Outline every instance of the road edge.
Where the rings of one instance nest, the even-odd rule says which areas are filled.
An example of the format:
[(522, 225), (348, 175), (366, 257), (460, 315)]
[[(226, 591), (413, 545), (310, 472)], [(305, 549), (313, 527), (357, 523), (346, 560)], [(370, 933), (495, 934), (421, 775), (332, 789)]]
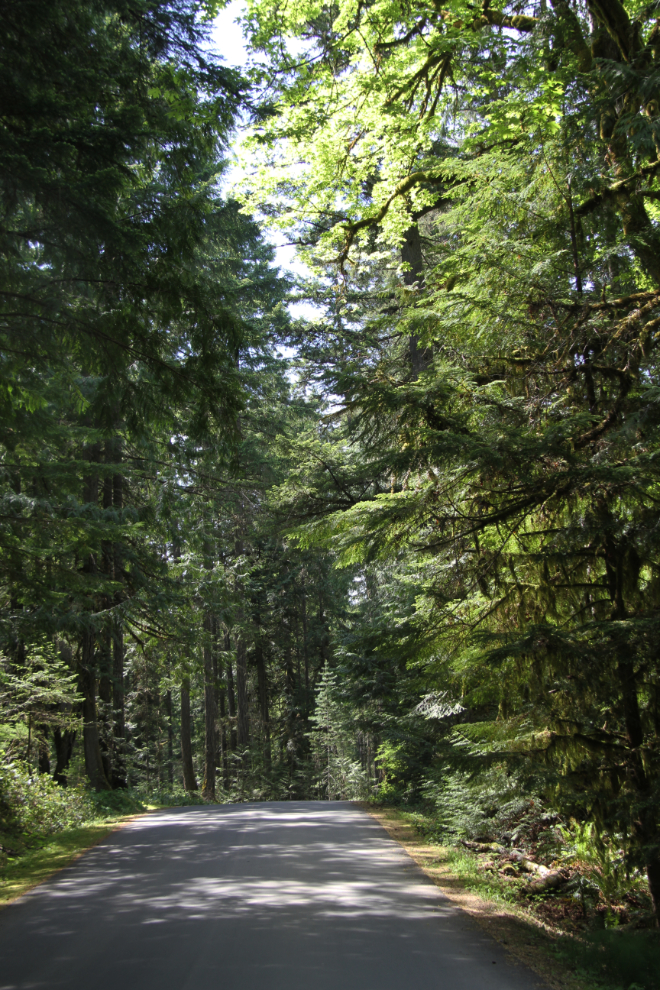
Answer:
[[(139, 812), (117, 818), (107, 822), (100, 822), (87, 827), (88, 832), (98, 828), (98, 834), (94, 835), (92, 841), (84, 841), (80, 846), (62, 854), (62, 859), (55, 867), (44, 864), (43, 869), (36, 868), (37, 879), (32, 875), (23, 883), (19, 880), (15, 882), (19, 889), (11, 893), (7, 898), (3, 897), (2, 886), (9, 880), (0, 881), (0, 911), (19, 900), (37, 887), (68, 867), (87, 852), (94, 848), (110, 835), (126, 826), (131, 822), (150, 813), (154, 809), (150, 809), (144, 812)], [(53, 834), (52, 839), (56, 842), (58, 838), (65, 838), (67, 830)], [(43, 849), (31, 851), (34, 855), (49, 849), (49, 843)]]
[(353, 802), (356, 806), (371, 816), (406, 852), (416, 864), (441, 890), (448, 899), (471, 916), (482, 929), (499, 943), (515, 962), (522, 963), (553, 990), (592, 990), (594, 983), (577, 976), (566, 966), (551, 956), (552, 949), (557, 947), (558, 935), (537, 919), (522, 911), (493, 900), (489, 900), (470, 891), (461, 879), (455, 875), (441, 858), (443, 847), (429, 842), (419, 835), (413, 826), (394, 808), (372, 806), (366, 802)]

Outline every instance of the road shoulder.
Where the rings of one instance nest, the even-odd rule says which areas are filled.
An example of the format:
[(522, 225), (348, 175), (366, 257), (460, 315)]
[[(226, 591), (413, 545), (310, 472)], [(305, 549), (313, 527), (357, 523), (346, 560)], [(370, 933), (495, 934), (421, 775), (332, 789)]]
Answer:
[(77, 827), (64, 829), (42, 840), (37, 848), (32, 848), (13, 859), (9, 858), (0, 873), (0, 910), (30, 891), (35, 887), (68, 866), (87, 851), (95, 846), (108, 836), (142, 815), (130, 814)]
[(464, 882), (451, 871), (443, 846), (427, 842), (396, 809), (375, 807), (360, 801), (358, 805), (380, 824), (405, 850), (415, 862), (452, 902), (465, 911), (517, 961), (524, 964), (554, 990), (590, 990), (595, 984), (576, 975), (555, 957), (562, 936), (553, 931), (540, 920), (532, 917), (521, 909), (481, 897), (467, 889)]

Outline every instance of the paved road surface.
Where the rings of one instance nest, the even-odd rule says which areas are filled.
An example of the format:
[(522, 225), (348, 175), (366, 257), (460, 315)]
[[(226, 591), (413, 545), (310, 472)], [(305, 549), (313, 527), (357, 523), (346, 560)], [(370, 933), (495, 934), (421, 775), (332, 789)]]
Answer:
[(374, 819), (348, 803), (289, 802), (169, 809), (136, 820), (0, 914), (0, 989), (7, 990), (316, 990), (530, 990), (539, 983), (529, 970), (508, 963), (502, 950), (464, 914), (452, 906)]

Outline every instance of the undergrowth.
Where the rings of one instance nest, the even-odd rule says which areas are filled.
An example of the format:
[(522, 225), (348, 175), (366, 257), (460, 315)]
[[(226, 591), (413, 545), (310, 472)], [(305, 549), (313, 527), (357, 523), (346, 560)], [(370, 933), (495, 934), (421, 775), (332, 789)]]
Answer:
[(599, 932), (591, 932), (578, 939), (562, 939), (554, 953), (557, 959), (572, 969), (577, 975), (597, 981), (602, 987), (614, 990), (656, 990), (660, 985), (660, 942), (655, 932), (627, 932), (613, 929)]
[[(563, 860), (561, 850), (555, 850), (556, 862), (570, 863), (569, 879), (562, 888), (549, 890), (541, 894), (531, 894), (527, 878), (503, 858), (488, 852), (479, 854), (456, 843), (427, 806), (397, 810), (397, 814), (415, 828), (428, 844), (438, 846), (438, 858), (461, 883), (463, 887), (487, 900), (512, 909), (516, 917), (527, 917), (531, 923), (542, 922), (545, 930), (554, 934), (550, 950), (557, 961), (574, 973), (586, 986), (606, 990), (660, 990), (660, 931), (634, 928), (637, 921), (621, 922), (631, 917), (642, 924), (650, 923), (646, 910), (634, 911), (634, 905), (644, 897), (642, 877), (631, 877), (618, 883), (601, 852), (597, 858), (583, 828), (564, 829)], [(626, 913), (620, 907), (627, 897)], [(544, 848), (537, 841), (537, 850)]]
[(96, 829), (160, 807), (204, 804), (200, 794), (189, 794), (182, 790), (150, 791), (123, 789), (95, 792), (81, 784), (64, 788), (57, 785), (47, 774), (41, 774), (19, 761), (0, 761), (0, 884), (13, 863), (53, 843), (53, 837), (65, 835), (72, 837), (72, 844), (59, 840), (58, 848), (82, 849), (89, 836), (96, 837)]

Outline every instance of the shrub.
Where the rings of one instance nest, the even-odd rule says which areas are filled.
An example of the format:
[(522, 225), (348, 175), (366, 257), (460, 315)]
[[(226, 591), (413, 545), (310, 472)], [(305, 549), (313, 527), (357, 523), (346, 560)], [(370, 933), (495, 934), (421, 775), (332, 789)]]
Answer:
[(36, 773), (23, 762), (15, 761), (0, 763), (0, 829), (4, 832), (10, 832), (33, 836), (45, 836), (67, 827), (77, 826), (94, 816), (94, 806), (89, 794), (82, 787), (60, 788), (49, 776)]

